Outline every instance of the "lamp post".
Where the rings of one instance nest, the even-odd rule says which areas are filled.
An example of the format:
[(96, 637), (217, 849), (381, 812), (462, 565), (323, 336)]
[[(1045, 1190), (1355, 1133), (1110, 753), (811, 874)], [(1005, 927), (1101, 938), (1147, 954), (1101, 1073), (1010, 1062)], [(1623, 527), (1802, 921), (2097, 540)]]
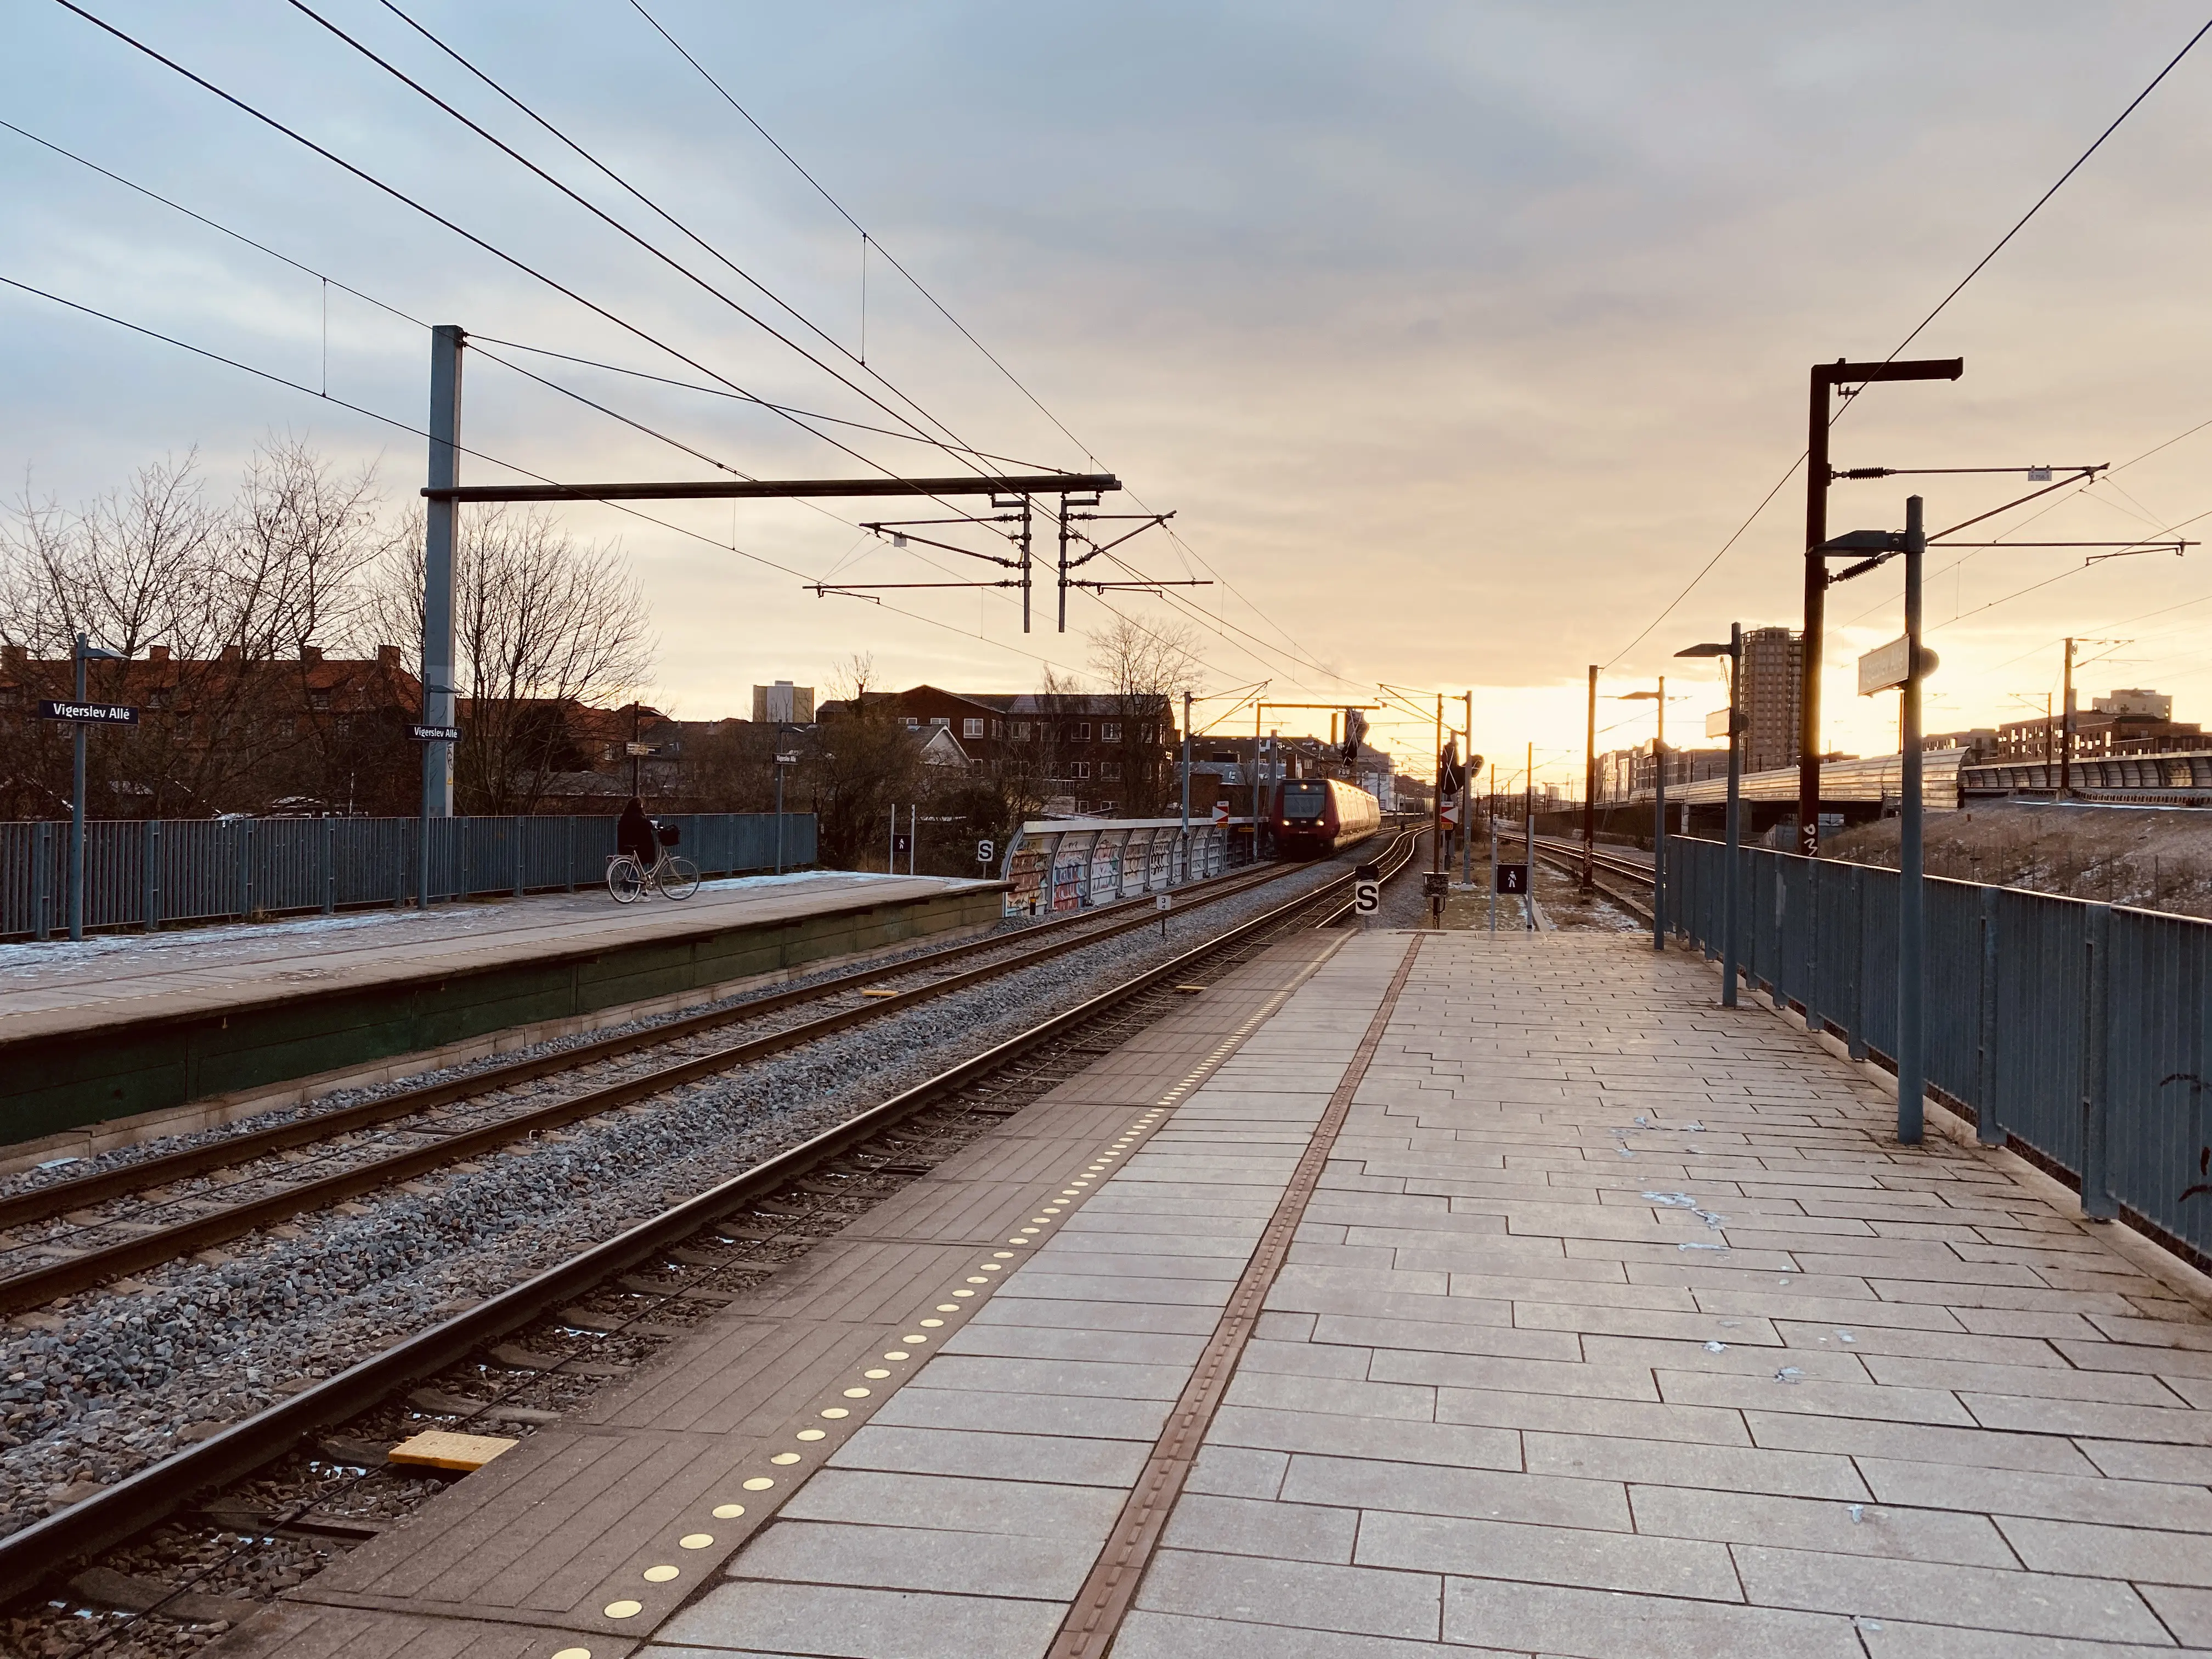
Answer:
[(1923, 1139), (1925, 1055), (1924, 1017), (1924, 902), (1923, 824), (1922, 684), (1936, 660), (1921, 645), (1923, 571), (1926, 543), (1921, 497), (1908, 497), (1904, 532), (1856, 532), (1823, 543), (1814, 550), (1822, 555), (1863, 554), (1864, 557), (1832, 580), (1838, 583), (1874, 569), (1901, 553), (1905, 558), (1904, 638), (1860, 659), (1860, 694), (1900, 690), (1900, 823), (1897, 1032), (1897, 1121), (1899, 1142), (1914, 1145)]
[(1651, 943), (1656, 952), (1665, 949), (1665, 842), (1666, 835), (1664, 718), (1665, 682), (1663, 675), (1658, 679), (1656, 690), (1622, 694), (1620, 700), (1654, 700), (1657, 714), (1657, 730), (1653, 750), (1655, 791), (1653, 863), (1654, 900)]
[(1731, 623), (1730, 640), (1726, 645), (1707, 642), (1676, 653), (1680, 658), (1725, 657), (1729, 661), (1728, 763), (1725, 825), (1725, 856), (1722, 888), (1723, 982), (1722, 1006), (1737, 1006), (1737, 969), (1735, 917), (1741, 828), (1740, 816), (1741, 712), (1741, 625)]

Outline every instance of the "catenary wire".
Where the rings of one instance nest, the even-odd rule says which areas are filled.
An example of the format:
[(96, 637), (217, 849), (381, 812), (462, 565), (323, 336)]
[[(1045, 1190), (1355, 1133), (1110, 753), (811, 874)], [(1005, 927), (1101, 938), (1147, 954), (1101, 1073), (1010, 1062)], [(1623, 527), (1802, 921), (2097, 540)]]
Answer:
[[(1887, 355), (1884, 362), (1893, 361), (1928, 327), (2057, 193), (2212, 29), (2212, 21), (2208, 21), (2014, 225), (1990, 248), (1921, 321)], [(1789, 471), (1767, 494), (1744, 524), (1706, 563), (1660, 615), (1604, 665), (1610, 668), (1652, 631), (1705, 576), (1748, 528), (1808, 458), (1802, 453)], [(1851, 405), (1848, 402), (1830, 418), (1832, 426)]]
[[(832, 349), (853, 362), (853, 353), (807, 316), (732, 259), (391, 0), (380, 0), (386, 10), (689, 240), (802, 325)], [(696, 283), (700, 281), (694, 274), (589, 204), (449, 105), (298, 0), (289, 0), (294, 6), (537, 174)], [(743, 307), (701, 283), (745, 317), (898, 420), (915, 428), (915, 436), (948, 450), (973, 451), (951, 427), (878, 372), (861, 367), (929, 424), (954, 441), (951, 447), (922, 430), (908, 415), (890, 409)]]

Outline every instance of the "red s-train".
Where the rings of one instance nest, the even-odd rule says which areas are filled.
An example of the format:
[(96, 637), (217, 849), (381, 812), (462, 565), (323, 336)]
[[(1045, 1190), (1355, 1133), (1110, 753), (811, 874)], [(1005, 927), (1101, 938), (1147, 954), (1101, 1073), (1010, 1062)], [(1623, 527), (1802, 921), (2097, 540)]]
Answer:
[(1381, 812), (1376, 797), (1353, 786), (1332, 779), (1291, 779), (1278, 784), (1268, 819), (1279, 857), (1288, 859), (1311, 859), (1325, 856), (1372, 836), (1380, 828)]

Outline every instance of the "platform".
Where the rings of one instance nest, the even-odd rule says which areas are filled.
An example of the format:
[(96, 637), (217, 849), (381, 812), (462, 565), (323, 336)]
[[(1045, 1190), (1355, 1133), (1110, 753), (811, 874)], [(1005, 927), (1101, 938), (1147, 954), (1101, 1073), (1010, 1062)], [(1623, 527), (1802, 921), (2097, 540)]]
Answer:
[(584, 1419), (549, 1428), (218, 1644), (224, 1655), (881, 1659), (1418, 1659), (1472, 1652), (1620, 1659), (2137, 1659), (2212, 1649), (2212, 1330), (2188, 1273), (2072, 1216), (2046, 1180), (2010, 1156), (1942, 1139), (1900, 1148), (1880, 1085), (1769, 1012), (1717, 1010), (1710, 966), (1607, 934), (1311, 936), (1271, 951), (718, 1317)]
[(600, 890), (250, 926), (0, 946), (0, 1139), (14, 1144), (210, 1101), (272, 1104), (271, 1087), (307, 1080), (322, 1088), (388, 1075), (391, 1058), (444, 1053), (492, 1033), (521, 1033), (532, 1041), (578, 1029), (612, 1010), (647, 1012), (823, 960), (995, 925), (1000, 883), (828, 872), (714, 881), (679, 904), (651, 896), (625, 908)]

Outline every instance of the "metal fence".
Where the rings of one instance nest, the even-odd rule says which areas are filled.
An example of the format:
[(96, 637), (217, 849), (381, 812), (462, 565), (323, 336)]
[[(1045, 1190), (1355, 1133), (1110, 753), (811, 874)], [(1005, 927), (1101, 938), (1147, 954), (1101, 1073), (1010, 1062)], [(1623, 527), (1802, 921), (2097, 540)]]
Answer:
[(1007, 915), (1031, 915), (1071, 911), (1203, 879), (1250, 860), (1252, 820), (1194, 819), (1186, 831), (1180, 817), (1150, 820), (1066, 820), (1024, 823), (1001, 861)]
[[(245, 819), (94, 822), (87, 826), (84, 922), (87, 929), (114, 930), (415, 902), (422, 820), (416, 818)], [(575, 889), (603, 880), (606, 860), (617, 852), (615, 817), (451, 817), (428, 820), (430, 899)], [(67, 929), (69, 825), (65, 823), (0, 823), (0, 939), (45, 939)], [(661, 817), (679, 829), (679, 851), (708, 876), (806, 866), (817, 858), (816, 821), (812, 814), (784, 814), (780, 860), (775, 814), (685, 814)]]
[[(2205, 1263), (2212, 1259), (2212, 1105), (2206, 1087), (2212, 1038), (2212, 922), (2012, 889), (1927, 878), (1924, 998), (1929, 1091), (1975, 1121), (1984, 1142), (2013, 1139), (2080, 1187), (2086, 1214), (2128, 1217)], [(1893, 1056), (1898, 1006), (1898, 872), (1746, 848), (1735, 868), (1738, 961), (1748, 979), (1847, 1039), (1855, 1055)], [(1674, 932), (1717, 957), (1727, 848), (1717, 842), (1669, 837), (1666, 909)]]

